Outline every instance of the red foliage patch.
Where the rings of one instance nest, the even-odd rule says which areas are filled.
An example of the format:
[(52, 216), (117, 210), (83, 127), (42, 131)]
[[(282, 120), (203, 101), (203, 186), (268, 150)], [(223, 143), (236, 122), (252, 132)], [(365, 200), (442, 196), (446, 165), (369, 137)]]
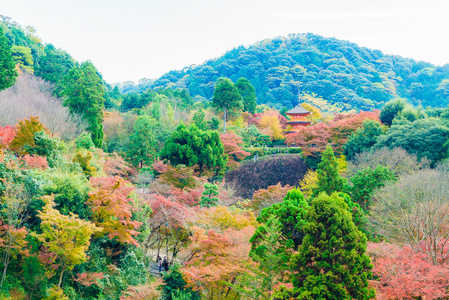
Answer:
[(5, 148), (7, 148), (12, 141), (16, 135), (16, 133), (15, 128), (9, 125), (6, 125), (8, 126), (2, 127), (0, 125), (0, 149)]
[(337, 114), (333, 120), (329, 124), (323, 123), (300, 128), (299, 131), (287, 135), (286, 142), (289, 145), (296, 145), (301, 147), (304, 156), (308, 156), (323, 152), (329, 143), (333, 148), (334, 152), (338, 155), (344, 152), (342, 148), (348, 139), (358, 128), (362, 126), (364, 120), (369, 119), (379, 121), (379, 111), (377, 110), (372, 112), (361, 112), (357, 114)]
[(80, 283), (80, 284), (85, 286), (88, 287), (94, 284), (98, 286), (100, 286), (100, 283), (99, 285), (98, 280), (100, 280), (104, 278), (104, 272), (94, 273), (96, 272), (90, 273), (84, 272), (86, 273), (80, 273), (76, 274), (76, 278), (72, 279), (76, 282)]
[(26, 167), (33, 169), (36, 168), (42, 170), (44, 170), (48, 168), (48, 165), (47, 158), (42, 156), (36, 155), (29, 155), (27, 154), (21, 158), (22, 160), (26, 165)]
[(228, 132), (224, 134), (220, 134), (220, 138), (223, 144), (225, 152), (229, 158), (226, 166), (230, 169), (235, 169), (241, 164), (237, 163), (245, 158), (251, 154), (241, 149), (243, 144), (242, 138), (231, 132)]
[(397, 245), (382, 243), (368, 243), (368, 252), (372, 260), (374, 266), (373, 271), (374, 276), (378, 278), (378, 281), (372, 281), (372, 285), (376, 288), (378, 297), (377, 299), (414, 299), (420, 297), (423, 299), (438, 299), (448, 297), (449, 277), (449, 268), (445, 265), (434, 265), (425, 260), (419, 255), (407, 247), (401, 247)]

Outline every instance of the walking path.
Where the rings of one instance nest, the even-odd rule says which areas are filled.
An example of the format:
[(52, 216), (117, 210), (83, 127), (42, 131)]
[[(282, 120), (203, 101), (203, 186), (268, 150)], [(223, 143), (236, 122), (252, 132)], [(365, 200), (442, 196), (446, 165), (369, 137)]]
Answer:
[(160, 278), (162, 271), (160, 274), (159, 272), (158, 263), (153, 261), (152, 261), (149, 266), (149, 270), (148, 268), (149, 273), (155, 276), (159, 276)]

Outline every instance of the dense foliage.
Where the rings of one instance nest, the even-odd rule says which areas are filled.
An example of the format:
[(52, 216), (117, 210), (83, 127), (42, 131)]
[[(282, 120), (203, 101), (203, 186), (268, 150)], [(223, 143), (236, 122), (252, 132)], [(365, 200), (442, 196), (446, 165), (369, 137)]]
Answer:
[(4, 37), (3, 29), (0, 25), (0, 91), (6, 89), (14, 84), (17, 73), (15, 69), (15, 64), (12, 56), (11, 49), (7, 39)]
[[(449, 165), (447, 161), (449, 142), (449, 108), (420, 108), (417, 104), (447, 105), (449, 81), (446, 67), (436, 68), (425, 63), (389, 56), (344, 42), (308, 34), (268, 40), (246, 48), (241, 47), (203, 65), (164, 75), (165, 79), (139, 81), (138, 86), (128, 83), (110, 88), (90, 61), (79, 64), (63, 51), (40, 41), (32, 27), (24, 28), (2, 16), (0, 42), (0, 61), (10, 55), (20, 76), (0, 93), (0, 299), (58, 299), (77, 300), (106, 299), (134, 300), (155, 299), (211, 300), (372, 299), (375, 295), (380, 299), (441, 299), (448, 296), (449, 226)], [(287, 109), (296, 101), (299, 88), (306, 91), (301, 98), (311, 124), (289, 135)]]
[(388, 100), (398, 97), (408, 98), (415, 105), (443, 107), (449, 104), (446, 89), (449, 72), (448, 65), (440, 67), (424, 62), (384, 54), (380, 51), (360, 47), (355, 44), (333, 38), (327, 38), (308, 33), (306, 34), (292, 34), (287, 37), (279, 37), (264, 40), (246, 47), (241, 46), (230, 51), (218, 58), (210, 60), (200, 65), (191, 66), (179, 71), (172, 71), (153, 81), (144, 80), (138, 85), (128, 85), (127, 90), (143, 91), (148, 88), (172, 87), (187, 88), (191, 95), (212, 99), (215, 81), (220, 77), (226, 77), (235, 82), (241, 77), (247, 78), (256, 89), (257, 101), (280, 109), (284, 106), (290, 108), (296, 105), (298, 100), (298, 85), (301, 81), (300, 92), (317, 94), (333, 104), (337, 104), (344, 109), (370, 110), (381, 107)]

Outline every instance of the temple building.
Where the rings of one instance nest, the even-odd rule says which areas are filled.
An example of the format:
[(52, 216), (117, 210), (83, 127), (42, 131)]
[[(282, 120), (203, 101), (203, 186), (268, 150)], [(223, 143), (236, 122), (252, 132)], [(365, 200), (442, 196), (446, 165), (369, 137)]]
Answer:
[(287, 124), (291, 126), (291, 129), (285, 133), (292, 133), (298, 131), (299, 129), (300, 128), (304, 126), (308, 126), (311, 122), (306, 119), (306, 116), (310, 114), (310, 112), (305, 109), (299, 104), (298, 105), (286, 113), (287, 115), (291, 116), (290, 121), (286, 122)]

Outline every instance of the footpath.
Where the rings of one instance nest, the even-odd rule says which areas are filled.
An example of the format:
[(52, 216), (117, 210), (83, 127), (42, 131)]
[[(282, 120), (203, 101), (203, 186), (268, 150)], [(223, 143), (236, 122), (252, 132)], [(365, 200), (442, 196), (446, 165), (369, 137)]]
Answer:
[(152, 261), (149, 266), (148, 270), (150, 274), (156, 276), (161, 277), (162, 271), (160, 274), (159, 272), (158, 263), (153, 261)]

